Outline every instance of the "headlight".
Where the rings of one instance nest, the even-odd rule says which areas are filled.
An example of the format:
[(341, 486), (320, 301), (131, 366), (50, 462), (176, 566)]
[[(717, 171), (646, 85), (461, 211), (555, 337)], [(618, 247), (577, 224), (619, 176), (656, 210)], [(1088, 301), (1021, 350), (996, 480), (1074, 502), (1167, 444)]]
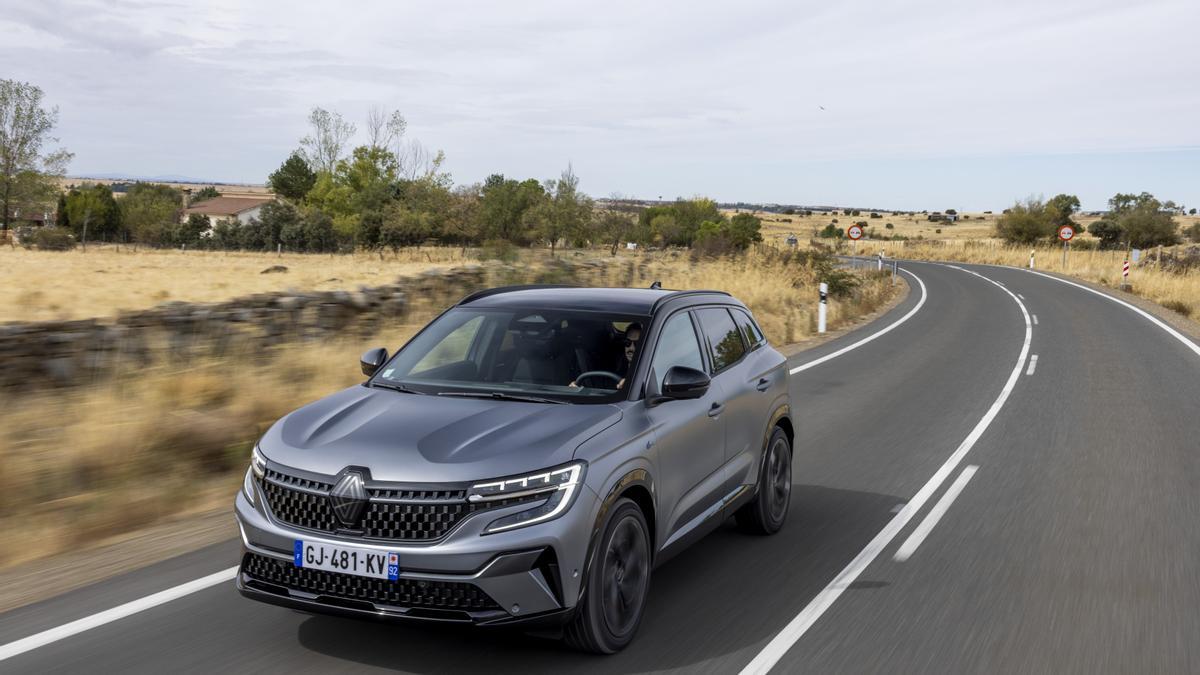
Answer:
[(256, 443), (252, 450), (250, 466), (246, 473), (243, 484), (243, 490), (247, 498), (252, 505), (255, 501), (254, 482), (254, 476), (261, 478), (265, 475), (266, 461)]
[(567, 510), (573, 502), (584, 474), (585, 464), (580, 462), (558, 468), (527, 475), (472, 485), (467, 500), (474, 503), (496, 501), (545, 494), (547, 500), (530, 509), (497, 519), (488, 525), (483, 534), (494, 533), (543, 522), (557, 517)]

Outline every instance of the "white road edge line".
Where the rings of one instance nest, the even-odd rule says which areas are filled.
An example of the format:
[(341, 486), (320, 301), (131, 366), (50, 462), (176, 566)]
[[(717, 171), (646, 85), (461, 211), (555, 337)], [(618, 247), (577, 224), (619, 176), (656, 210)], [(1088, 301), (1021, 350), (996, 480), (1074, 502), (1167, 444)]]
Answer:
[(0, 645), (0, 662), (46, 645), (118, 620), (210, 587), (233, 579), (239, 569), (235, 566), (179, 585), (165, 590), (21, 639), (4, 645)]
[(1028, 368), (1026, 372), (1026, 376), (1030, 376), (1034, 374), (1037, 364), (1038, 358), (1037, 354), (1031, 356)]
[(971, 449), (1001, 410), (1018, 381), (1027, 359), (1032, 337), (1032, 323), (1026, 307), (1012, 292), (997, 282), (972, 271), (956, 268), (979, 277), (999, 287), (1018, 304), (1025, 321), (1025, 337), (1019, 357), (1002, 390), (992, 405), (954, 452), (907, 504), (900, 511), (833, 580), (812, 599), (805, 608), (784, 627), (742, 671), (740, 675), (765, 675), (807, 631), (903, 529), (953, 471)]
[(908, 560), (948, 510), (978, 469), (978, 465), (968, 465), (937, 502), (924, 519), (903, 543), (894, 555), (894, 559), (898, 562), (904, 562)]
[(924, 283), (918, 276), (907, 270), (901, 268), (900, 271), (914, 278), (920, 286), (921, 294), (919, 302), (901, 318), (877, 332), (841, 349), (827, 355), (793, 368), (788, 373), (792, 375), (816, 366), (842, 355), (867, 343), (889, 332), (906, 321), (919, 311), (926, 301), (927, 297), (927, 291)]
[(1131, 304), (1116, 297), (1084, 285), (1032, 270), (1025, 270), (1031, 273), (1082, 289), (1123, 306), (1139, 314), (1165, 331), (1200, 357), (1200, 346), (1190, 340), (1170, 326), (1147, 312)]

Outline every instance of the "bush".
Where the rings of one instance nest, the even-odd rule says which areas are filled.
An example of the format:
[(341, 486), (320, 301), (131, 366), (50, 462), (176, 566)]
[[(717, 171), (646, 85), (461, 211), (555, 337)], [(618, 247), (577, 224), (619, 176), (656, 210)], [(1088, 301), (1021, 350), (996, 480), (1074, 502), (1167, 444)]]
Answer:
[(1172, 300), (1162, 303), (1164, 307), (1180, 314), (1186, 317), (1190, 317), (1192, 314), (1192, 310), (1191, 306), (1181, 301), (1175, 300)]
[(22, 236), (22, 242), (29, 241), (39, 250), (56, 251), (65, 251), (73, 249), (77, 243), (70, 231), (65, 228), (53, 226), (44, 227), (36, 228), (29, 238)]
[(937, 234), (941, 234), (942, 233), (942, 229), (939, 228), (935, 230), (936, 235)]
[(890, 222), (885, 225), (885, 229), (891, 230), (894, 229), (894, 225)]
[(1191, 242), (1200, 243), (1200, 221), (1185, 230), (1185, 234)]
[(481, 260), (495, 260), (507, 263), (513, 263), (517, 261), (518, 257), (518, 249), (512, 242), (502, 239), (493, 239), (484, 242), (477, 253), (477, 257)]

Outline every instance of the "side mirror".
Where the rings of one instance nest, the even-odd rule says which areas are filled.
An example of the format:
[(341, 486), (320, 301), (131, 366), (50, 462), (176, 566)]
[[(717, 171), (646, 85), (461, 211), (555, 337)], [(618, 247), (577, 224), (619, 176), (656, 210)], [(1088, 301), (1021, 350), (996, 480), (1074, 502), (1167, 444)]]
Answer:
[(705, 373), (695, 369), (683, 366), (674, 366), (667, 371), (663, 381), (661, 395), (666, 398), (675, 400), (694, 399), (702, 397), (707, 391), (710, 385), (710, 377)]
[(373, 375), (388, 359), (388, 351), (384, 348), (375, 348), (365, 352), (360, 358), (360, 365), (362, 373), (368, 377)]

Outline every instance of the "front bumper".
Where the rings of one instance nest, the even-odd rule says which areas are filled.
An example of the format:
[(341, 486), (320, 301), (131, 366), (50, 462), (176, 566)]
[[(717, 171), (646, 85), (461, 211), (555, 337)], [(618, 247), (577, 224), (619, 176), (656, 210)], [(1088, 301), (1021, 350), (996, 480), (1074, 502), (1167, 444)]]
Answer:
[[(433, 544), (392, 544), (319, 534), (279, 523), (263, 507), (260, 493), (255, 506), (239, 491), (234, 509), (243, 540), (243, 554), (236, 583), (239, 591), (248, 598), (305, 611), (382, 619), (419, 620), (487, 625), (553, 622), (569, 616), (579, 596), (589, 539), (599, 500), (584, 486), (572, 508), (553, 521), (481, 537), (481, 529), (506, 510), (490, 511), (486, 517), (468, 518), (443, 540)], [(396, 582), (297, 568), (293, 564), (293, 547), (296, 539), (354, 546), (400, 554), (401, 572)], [(515, 505), (514, 512), (528, 507)]]

